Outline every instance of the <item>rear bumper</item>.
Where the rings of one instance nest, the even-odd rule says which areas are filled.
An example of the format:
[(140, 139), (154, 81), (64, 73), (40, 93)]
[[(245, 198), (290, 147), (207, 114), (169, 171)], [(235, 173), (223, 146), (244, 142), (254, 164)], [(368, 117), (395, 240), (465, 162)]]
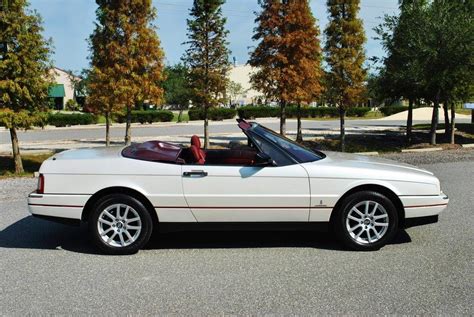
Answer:
[(40, 216), (43, 218), (49, 218), (53, 217), (80, 220), (82, 215), (83, 210), (86, 203), (91, 196), (89, 195), (78, 195), (56, 194), (38, 194), (35, 192), (31, 192), (28, 197), (28, 208), (30, 213), (35, 216)]
[(405, 219), (417, 218), (435, 216), (440, 214), (443, 210), (447, 208), (449, 201), (448, 196), (442, 193), (440, 195), (432, 196), (400, 196), (405, 212)]

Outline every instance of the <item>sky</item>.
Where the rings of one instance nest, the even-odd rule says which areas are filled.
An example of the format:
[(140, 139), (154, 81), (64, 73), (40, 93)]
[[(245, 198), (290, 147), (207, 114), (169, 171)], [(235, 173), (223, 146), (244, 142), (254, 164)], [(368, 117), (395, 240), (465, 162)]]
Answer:
[[(94, 27), (96, 4), (94, 0), (30, 0), (30, 8), (38, 11), (43, 19), (45, 37), (52, 38), (54, 49), (53, 61), (56, 66), (63, 69), (77, 71), (88, 67), (89, 63), (88, 59), (89, 53), (87, 40)], [(182, 44), (186, 39), (186, 19), (189, 15), (189, 9), (192, 4), (192, 0), (153, 0), (153, 4), (157, 10), (158, 16), (155, 22), (164, 52), (167, 64), (173, 64), (179, 62), (186, 46)], [(260, 8), (256, 0), (227, 0), (223, 7), (223, 13), (227, 18), (228, 39), (231, 52), (231, 59), (235, 58), (237, 64), (245, 64), (255, 43), (251, 39), (253, 33), (255, 14)], [(375, 34), (372, 29), (381, 22), (380, 18), (387, 14), (392, 15), (398, 13), (397, 0), (361, 0), (360, 16), (363, 20), (367, 39), (366, 48), (367, 58), (374, 56), (382, 56), (384, 53), (378, 41), (374, 39)], [(322, 33), (327, 22), (326, 0), (311, 0), (310, 3), (313, 14), (316, 18)]]

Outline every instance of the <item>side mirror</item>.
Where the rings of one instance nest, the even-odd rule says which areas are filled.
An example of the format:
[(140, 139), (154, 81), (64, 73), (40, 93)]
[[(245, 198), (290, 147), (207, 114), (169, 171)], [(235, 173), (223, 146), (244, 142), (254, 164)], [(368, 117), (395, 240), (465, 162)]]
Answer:
[(264, 153), (260, 152), (256, 155), (256, 158), (254, 166), (258, 166), (262, 167), (267, 166), (275, 166), (277, 165), (275, 161), (268, 155)]

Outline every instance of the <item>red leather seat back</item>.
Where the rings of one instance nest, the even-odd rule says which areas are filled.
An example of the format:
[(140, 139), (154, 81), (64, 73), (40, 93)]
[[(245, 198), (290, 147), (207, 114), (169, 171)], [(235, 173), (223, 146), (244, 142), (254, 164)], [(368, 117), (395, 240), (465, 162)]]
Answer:
[(201, 143), (199, 137), (195, 135), (194, 134), (191, 138), (191, 146), (190, 148), (196, 163), (201, 165), (204, 164), (206, 159), (206, 155), (205, 151), (201, 149)]
[(194, 158), (195, 163), (198, 164), (203, 165), (205, 162), (205, 156), (202, 155), (202, 153), (203, 151), (195, 146), (195, 145), (190, 146), (191, 152)]

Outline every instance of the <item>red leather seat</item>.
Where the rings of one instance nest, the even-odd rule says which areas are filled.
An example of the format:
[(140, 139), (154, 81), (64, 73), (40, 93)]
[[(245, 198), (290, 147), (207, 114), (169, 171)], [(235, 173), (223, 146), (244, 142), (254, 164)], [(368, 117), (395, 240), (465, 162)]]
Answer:
[(205, 151), (201, 149), (201, 143), (199, 137), (195, 135), (194, 134), (191, 138), (191, 147), (190, 147), (192, 155), (193, 155), (195, 163), (202, 165), (204, 164), (206, 159), (206, 155)]

